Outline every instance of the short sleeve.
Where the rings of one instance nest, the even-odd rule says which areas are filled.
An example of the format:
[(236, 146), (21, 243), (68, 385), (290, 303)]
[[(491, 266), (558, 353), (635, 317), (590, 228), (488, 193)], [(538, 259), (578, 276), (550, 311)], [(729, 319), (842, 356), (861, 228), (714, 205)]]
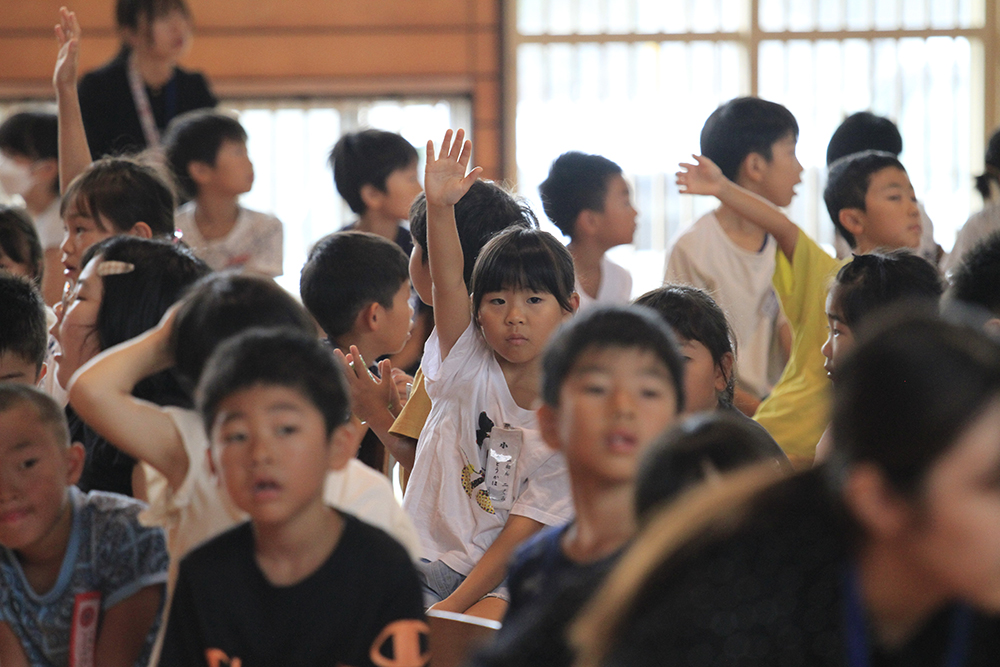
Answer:
[(488, 347), (474, 321), (472, 321), (443, 360), (441, 356), (439, 340), (436, 327), (426, 342), (422, 363), (425, 379), (425, 387), (432, 402), (452, 391), (465, 391), (474, 382), (483, 382), (488, 363), (494, 361)]
[(568, 474), (565, 460), (561, 453), (553, 453), (531, 472), (527, 480), (522, 482), (521, 492), (510, 510), (511, 514), (524, 516), (549, 526), (561, 525), (569, 521), (574, 515)]
[(101, 575), (103, 597), (102, 606), (107, 609), (128, 598), (147, 586), (166, 583), (169, 563), (164, 534), (161, 528), (141, 526), (137, 517), (140, 507), (138, 503), (132, 506), (95, 514), (95, 522), (101, 528), (92, 532), (91, 536), (97, 556), (95, 561)]
[(283, 275), (283, 225), (276, 217), (262, 215), (255, 223), (254, 238), (252, 244), (251, 256), (244, 268), (254, 272), (274, 278)]
[(429, 414), (432, 405), (431, 400), (426, 391), (423, 372), (421, 368), (416, 371), (409, 398), (388, 432), (394, 435), (418, 439)]

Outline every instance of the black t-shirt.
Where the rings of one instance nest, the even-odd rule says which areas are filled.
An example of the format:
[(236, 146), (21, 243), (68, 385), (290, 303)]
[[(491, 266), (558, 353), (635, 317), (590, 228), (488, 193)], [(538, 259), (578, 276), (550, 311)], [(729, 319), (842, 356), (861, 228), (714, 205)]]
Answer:
[[(422, 597), (416, 573), (403, 547), (383, 532), (345, 513), (345, 527), (333, 552), (318, 570), (296, 585), (278, 587), (271, 584), (259, 569), (254, 558), (254, 541), (251, 523), (244, 523), (199, 546), (181, 561), (160, 662), (162, 667), (241, 663), (243, 667), (271, 666), (372, 665), (371, 650), (390, 656), (384, 662), (391, 665), (393, 652), (415, 652), (426, 657), (426, 628), (422, 619)], [(217, 662), (208, 661), (209, 656), (218, 656)]]
[(107, 491), (132, 496), (132, 472), (137, 460), (124, 453), (98, 434), (83, 421), (69, 405), (65, 410), (69, 427), (70, 441), (82, 443), (86, 454), (83, 470), (76, 486), (85, 492), (95, 491)]
[[(745, 515), (734, 521), (721, 522), (688, 544), (644, 587), (634, 615), (627, 619), (606, 664), (616, 666), (691, 665), (844, 667), (847, 663), (844, 611), (844, 577), (850, 558), (850, 531), (839, 504), (827, 489), (821, 467), (779, 482), (755, 497)], [(906, 645), (891, 651), (875, 647), (869, 652), (872, 667), (942, 665), (950, 635), (952, 608), (937, 613)], [(996, 664), (1000, 655), (1000, 620), (974, 612), (966, 667)]]
[[(105, 65), (82, 76), (78, 87), (82, 116), (92, 156), (96, 159), (104, 156), (140, 151), (147, 145), (127, 77), (127, 55), (122, 53)], [(175, 68), (173, 77), (159, 91), (146, 87), (152, 113), (161, 135), (171, 119), (184, 112), (207, 107), (216, 107), (217, 101), (202, 74)]]

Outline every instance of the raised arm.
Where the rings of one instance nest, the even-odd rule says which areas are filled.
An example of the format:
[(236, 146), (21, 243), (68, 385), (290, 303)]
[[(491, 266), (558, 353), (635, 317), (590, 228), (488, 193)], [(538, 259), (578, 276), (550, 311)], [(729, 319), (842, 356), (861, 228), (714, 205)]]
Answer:
[(794, 254), (799, 232), (797, 225), (787, 218), (781, 210), (765, 199), (741, 187), (727, 178), (718, 167), (707, 157), (694, 155), (695, 163), (680, 163), (681, 170), (676, 175), (678, 185), (683, 193), (714, 196), (748, 220), (756, 224), (774, 237), (780, 249), (790, 262)]
[(83, 366), (72, 378), (69, 389), (69, 402), (81, 418), (97, 432), (125, 453), (150, 465), (162, 474), (173, 489), (178, 489), (188, 472), (189, 460), (180, 435), (168, 413), (159, 406), (132, 396), (131, 391), (140, 380), (170, 367), (173, 363), (169, 350), (169, 341), (173, 309), (157, 327), (142, 335), (106, 350)]
[(60, 47), (54, 72), (53, 79), (57, 103), (58, 119), (58, 155), (60, 190), (64, 194), (69, 183), (91, 163), (92, 159), (85, 132), (77, 88), (80, 29), (75, 13), (63, 7), (60, 10), (60, 23), (55, 26), (55, 34)]
[(446, 356), (470, 323), (472, 316), (468, 290), (463, 277), (464, 259), (456, 225), (454, 206), (474, 183), (482, 169), (478, 166), (466, 175), (472, 148), (471, 141), (464, 141), (465, 131), (459, 128), (452, 141), (452, 130), (447, 130), (439, 154), (435, 159), (432, 141), (428, 141), (424, 188), (427, 206), (427, 249), (434, 304), (434, 318), (439, 340), (442, 359)]

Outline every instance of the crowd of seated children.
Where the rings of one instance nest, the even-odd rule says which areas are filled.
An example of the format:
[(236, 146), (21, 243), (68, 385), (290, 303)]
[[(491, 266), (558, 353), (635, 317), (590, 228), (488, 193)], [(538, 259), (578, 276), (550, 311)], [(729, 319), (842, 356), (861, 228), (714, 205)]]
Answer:
[(607, 258), (606, 252), (613, 247), (631, 243), (635, 232), (637, 212), (632, 204), (630, 190), (619, 165), (602, 156), (572, 151), (561, 155), (552, 163), (547, 178), (539, 187), (543, 208), (547, 216), (570, 241), (567, 246), (573, 258), (576, 275), (575, 289), (580, 299), (580, 308), (584, 309), (596, 303), (626, 303), (631, 299), (632, 277), (627, 270)]
[(250, 191), (254, 181), (254, 169), (247, 152), (247, 134), (237, 119), (222, 112), (205, 109), (185, 113), (171, 121), (164, 138), (164, 151), (179, 192), (188, 201), (176, 211), (175, 224), (186, 244), (214, 270), (238, 266), (273, 278), (283, 273), (283, 226), (275, 216), (244, 208), (238, 201), (240, 195)]
[(947, 273), (957, 269), (965, 254), (992, 234), (1000, 230), (1000, 127), (990, 137), (984, 156), (984, 173), (976, 177), (975, 186), (984, 203), (984, 208), (971, 216), (957, 233), (953, 248), (942, 263), (942, 270)]
[(60, 190), (58, 176), (58, 161), (57, 116), (55, 112), (44, 109), (34, 109), (12, 113), (0, 125), (0, 188), (9, 196), (21, 196), (25, 210), (34, 226), (44, 253), (44, 280), (41, 290), (47, 304), (54, 305), (61, 298), (63, 285), (59, 247), (62, 241), (63, 231), (60, 215)]
[(162, 529), (142, 526), (138, 520), (141, 503), (119, 495), (96, 492), (85, 494), (74, 486), (83, 468), (84, 452), (80, 444), (70, 442), (65, 417), (60, 407), (50, 398), (31, 386), (0, 382), (0, 662), (6, 666), (29, 665), (146, 665), (162, 613), (168, 562)]
[[(674, 240), (667, 260), (665, 282), (669, 284), (686, 284), (705, 289), (720, 305), (731, 322), (740, 354), (740, 362), (736, 376), (735, 405), (751, 416), (777, 381), (789, 351), (788, 334), (772, 284), (775, 265), (776, 242), (774, 234), (723, 199), (718, 209), (705, 215)], [(701, 132), (701, 153), (718, 166), (725, 178), (780, 208), (788, 205), (793, 199), (802, 169), (795, 152), (799, 129), (794, 116), (782, 105), (757, 98), (744, 97), (732, 100), (720, 106), (707, 119)]]
[[(303, 303), (325, 334), (327, 342), (344, 360), (349, 354), (352, 362), (344, 367), (356, 379), (373, 375), (381, 391), (375, 392), (374, 403), (396, 415), (400, 410), (400, 399), (389, 358), (369, 368), (368, 363), (400, 351), (409, 338), (413, 311), (409, 303), (411, 291), (407, 257), (397, 245), (375, 234), (357, 231), (340, 231), (321, 239), (313, 248), (301, 273), (300, 290)], [(378, 431), (363, 426), (364, 434), (358, 456), (361, 461), (376, 470), (388, 472), (386, 450)], [(377, 408), (369, 405), (363, 412), (372, 412)], [(405, 385), (410, 378), (400, 380)]]

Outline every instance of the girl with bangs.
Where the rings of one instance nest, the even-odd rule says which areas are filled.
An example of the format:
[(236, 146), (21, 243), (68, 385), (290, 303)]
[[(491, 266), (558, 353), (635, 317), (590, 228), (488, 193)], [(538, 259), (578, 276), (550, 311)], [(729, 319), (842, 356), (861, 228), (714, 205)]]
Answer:
[(564, 458), (543, 444), (534, 409), (539, 396), (542, 352), (555, 330), (576, 311), (580, 298), (574, 291), (573, 260), (563, 244), (547, 233), (519, 226), (506, 229), (488, 242), (474, 265), (470, 296), (463, 279), (463, 255), (455, 224), (454, 206), (476, 180), (480, 167), (466, 174), (472, 146), (459, 129), (454, 142), (448, 130), (437, 159), (429, 142), (425, 183), (427, 210), (427, 248), (435, 309), (435, 329), (426, 345), (422, 369), (433, 406), (418, 443), (415, 461), (403, 504), (418, 528), (422, 548), (420, 568), (426, 604), (436, 609), (501, 619), (509, 599), (503, 582), (507, 563), (517, 545), (546, 525), (562, 525), (571, 518), (572, 507)]

